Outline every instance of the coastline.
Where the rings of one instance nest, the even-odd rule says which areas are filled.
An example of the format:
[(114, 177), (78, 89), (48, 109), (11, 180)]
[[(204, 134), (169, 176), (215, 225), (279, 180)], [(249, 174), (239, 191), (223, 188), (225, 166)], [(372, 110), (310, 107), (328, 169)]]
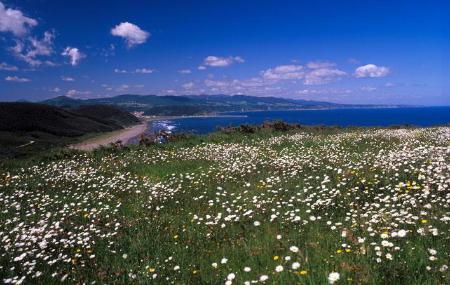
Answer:
[(247, 117), (244, 115), (236, 115), (214, 114), (209, 114), (205, 115), (179, 116), (144, 116), (140, 117), (142, 123), (135, 125), (126, 128), (114, 131), (100, 134), (96, 136), (68, 146), (71, 149), (86, 151), (91, 151), (102, 146), (107, 146), (120, 140), (125, 146), (133, 139), (139, 136), (147, 131), (149, 126), (149, 122), (153, 121), (168, 120), (172, 120), (190, 118), (200, 118), (223, 117)]
[(147, 131), (148, 121), (144, 121), (139, 124), (135, 125), (122, 129), (111, 132), (99, 134), (98, 136), (94, 137), (78, 143), (67, 146), (70, 148), (85, 151), (91, 151), (102, 146), (106, 146), (110, 144), (115, 142), (120, 141), (124, 144), (126, 144), (132, 139)]

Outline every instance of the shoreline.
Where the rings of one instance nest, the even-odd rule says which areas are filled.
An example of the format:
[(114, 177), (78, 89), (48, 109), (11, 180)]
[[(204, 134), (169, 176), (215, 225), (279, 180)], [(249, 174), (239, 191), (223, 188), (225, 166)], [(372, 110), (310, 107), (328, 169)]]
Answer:
[(106, 146), (110, 144), (115, 142), (120, 141), (125, 145), (132, 139), (138, 136), (146, 131), (148, 126), (148, 121), (144, 121), (139, 124), (128, 127), (123, 129), (117, 130), (112, 132), (102, 133), (97, 136), (85, 140), (78, 143), (67, 146), (71, 149), (86, 151), (91, 151), (102, 146)]
[(149, 117), (151, 116), (140, 117), (142, 123), (133, 125), (126, 128), (105, 133), (101, 133), (96, 136), (68, 146), (68, 148), (73, 149), (85, 151), (91, 151), (98, 148), (102, 146), (107, 146), (120, 140), (124, 146), (132, 140), (142, 134), (146, 133), (149, 127), (149, 122), (153, 121), (168, 120), (172, 120), (188, 118), (200, 118), (223, 117), (248, 117), (244, 115), (234, 115), (208, 114), (206, 115), (178, 116), (161, 116)]

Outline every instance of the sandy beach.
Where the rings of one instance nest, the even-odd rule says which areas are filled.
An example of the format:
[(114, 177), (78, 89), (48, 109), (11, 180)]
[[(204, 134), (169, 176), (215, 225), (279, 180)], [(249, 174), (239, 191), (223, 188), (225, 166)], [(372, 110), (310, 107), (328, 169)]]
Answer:
[(76, 144), (70, 145), (69, 148), (87, 151), (93, 150), (101, 146), (106, 146), (110, 144), (115, 142), (120, 141), (125, 145), (129, 140), (138, 136), (146, 131), (148, 124), (147, 120), (141, 123), (142, 124), (132, 126), (124, 129), (119, 130), (104, 134), (98, 136)]

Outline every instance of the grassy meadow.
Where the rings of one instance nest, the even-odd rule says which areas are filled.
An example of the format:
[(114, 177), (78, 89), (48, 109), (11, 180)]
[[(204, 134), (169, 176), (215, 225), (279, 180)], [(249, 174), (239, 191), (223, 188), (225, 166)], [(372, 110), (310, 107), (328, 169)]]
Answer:
[(0, 282), (7, 284), (350, 284), (450, 284), (450, 127), (431, 128), (380, 129), (374, 128), (336, 129), (304, 129), (281, 132), (259, 130), (252, 134), (219, 132), (206, 136), (197, 136), (180, 141), (141, 147), (135, 146), (122, 149), (103, 149), (90, 153), (66, 151), (26, 160), (3, 161), (0, 171)]

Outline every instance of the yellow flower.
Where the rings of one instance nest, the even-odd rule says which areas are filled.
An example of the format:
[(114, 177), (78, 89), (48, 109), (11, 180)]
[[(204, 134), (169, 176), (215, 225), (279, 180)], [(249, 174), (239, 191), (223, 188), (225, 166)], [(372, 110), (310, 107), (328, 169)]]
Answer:
[(340, 249), (339, 249), (335, 252), (340, 253), (344, 252)]
[(348, 253), (352, 252), (351, 251), (351, 249), (346, 249), (345, 251)]
[(422, 218), (421, 223), (424, 224), (428, 223), (428, 220), (424, 219), (423, 220)]
[(275, 256), (274, 255), (273, 260), (275, 260), (275, 261), (279, 259), (279, 256)]
[(174, 237), (172, 238), (177, 239), (178, 237), (178, 235), (174, 235)]
[(299, 275), (306, 275), (307, 273), (307, 271), (305, 270), (301, 270), (303, 271), (299, 271)]
[(148, 271), (151, 273), (155, 272), (156, 269), (151, 267), (147, 269), (149, 270)]

